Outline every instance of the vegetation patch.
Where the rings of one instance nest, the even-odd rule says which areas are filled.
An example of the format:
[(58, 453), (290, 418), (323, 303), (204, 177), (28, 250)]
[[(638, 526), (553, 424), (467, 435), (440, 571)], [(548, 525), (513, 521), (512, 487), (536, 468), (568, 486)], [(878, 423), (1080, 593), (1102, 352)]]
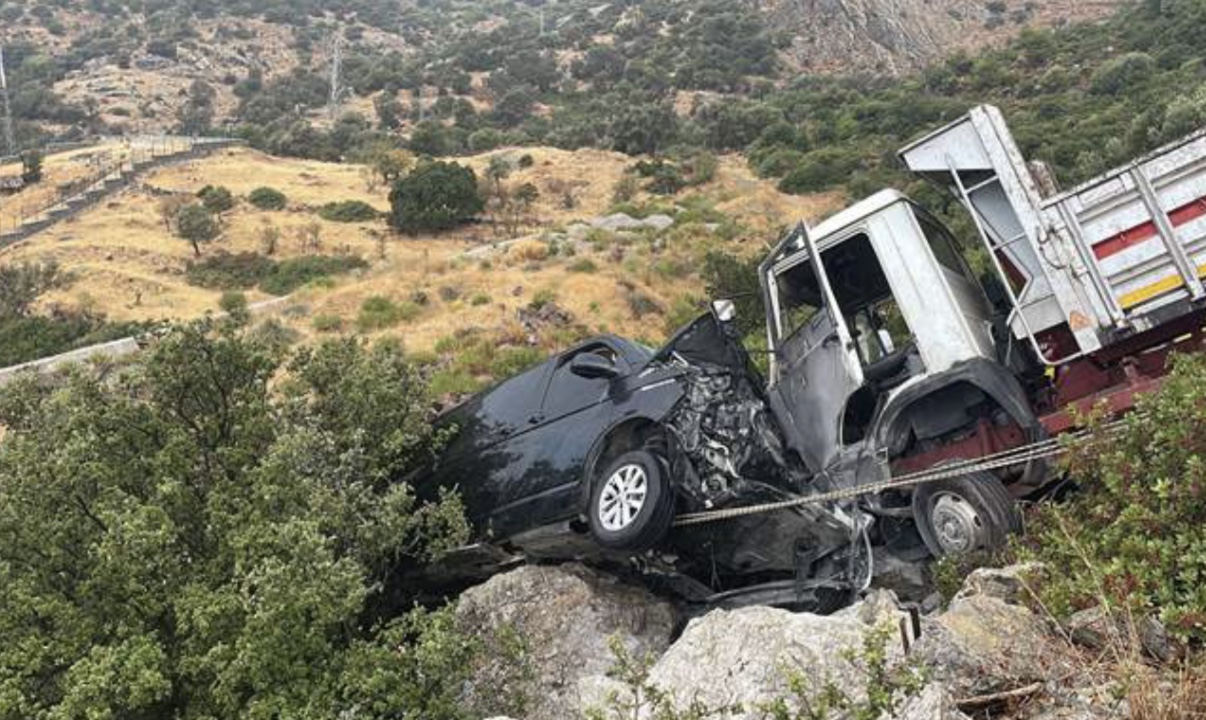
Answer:
[(363, 258), (353, 255), (311, 255), (292, 258), (278, 262), (272, 272), (261, 280), (260, 287), (264, 292), (275, 295), (286, 295), (309, 283), (326, 279), (344, 273), (368, 267), (368, 263)]
[(363, 332), (369, 332), (389, 328), (405, 321), (410, 321), (418, 317), (421, 311), (420, 307), (412, 302), (407, 301), (398, 303), (384, 296), (373, 296), (363, 301), (357, 319), (357, 328)]
[(209, 289), (226, 290), (249, 289), (257, 286), (274, 272), (277, 266), (273, 260), (255, 252), (245, 252), (234, 254), (223, 252), (217, 252), (200, 260), (189, 262), (186, 267), (186, 277), (189, 284)]
[(285, 194), (271, 187), (260, 187), (253, 190), (248, 197), (248, 201), (257, 208), (263, 210), (283, 210), (287, 205), (287, 198)]
[(347, 200), (328, 203), (321, 207), (318, 212), (319, 216), (326, 220), (334, 222), (366, 222), (375, 220), (381, 217), (381, 213), (367, 203), (359, 200)]

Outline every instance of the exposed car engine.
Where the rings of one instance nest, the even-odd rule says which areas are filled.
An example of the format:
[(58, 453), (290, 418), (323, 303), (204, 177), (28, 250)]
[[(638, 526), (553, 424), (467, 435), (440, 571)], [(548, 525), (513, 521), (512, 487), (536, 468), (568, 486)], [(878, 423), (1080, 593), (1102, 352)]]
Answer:
[(782, 453), (780, 440), (769, 418), (767, 405), (753, 389), (750, 382), (725, 368), (696, 367), (677, 357), (685, 367), (686, 393), (679, 407), (665, 424), (674, 435), (680, 449), (690, 462), (685, 489), (707, 507), (722, 505), (740, 495), (746, 478), (765, 478), (768, 473), (781, 473), (786, 465)]

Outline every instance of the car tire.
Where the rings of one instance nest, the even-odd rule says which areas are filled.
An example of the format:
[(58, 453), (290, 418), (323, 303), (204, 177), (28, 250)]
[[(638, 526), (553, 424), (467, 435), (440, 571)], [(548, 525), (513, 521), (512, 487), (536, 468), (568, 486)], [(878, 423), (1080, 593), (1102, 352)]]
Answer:
[(668, 533), (674, 517), (674, 491), (670, 484), (665, 465), (657, 455), (644, 449), (624, 453), (610, 462), (594, 484), (588, 510), (588, 522), (592, 535), (601, 546), (611, 549), (642, 552), (656, 546)]
[(1000, 479), (991, 473), (980, 472), (919, 486), (913, 496), (913, 515), (919, 532), (930, 553), (938, 558), (1001, 549), (1007, 544), (1009, 535), (1022, 531), (1021, 515), (1016, 502)]

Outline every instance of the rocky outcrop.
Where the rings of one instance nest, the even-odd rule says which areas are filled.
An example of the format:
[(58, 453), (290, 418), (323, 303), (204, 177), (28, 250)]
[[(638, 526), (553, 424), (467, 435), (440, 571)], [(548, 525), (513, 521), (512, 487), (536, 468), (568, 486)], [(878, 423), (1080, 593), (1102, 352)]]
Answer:
[(799, 677), (819, 693), (829, 683), (850, 698), (865, 694), (865, 675), (855, 657), (862, 651), (868, 632), (886, 625), (893, 638), (885, 648), (894, 662), (905, 655), (896, 628), (903, 614), (896, 610), (893, 602), (877, 594), (871, 600), (837, 615), (826, 617), (765, 607), (752, 607), (729, 611), (717, 609), (693, 621), (650, 671), (649, 683), (671, 694), (680, 708), (695, 703), (708, 709), (741, 707), (742, 711), (724, 715), (729, 718), (754, 720), (761, 716), (759, 708), (777, 699), (791, 696), (791, 678)]
[[(467, 689), (466, 702), (482, 717), (522, 710), (526, 720), (562, 720), (580, 716), (580, 709), (603, 704), (612, 683), (606, 676), (617, 660), (609, 644), (617, 641), (631, 657), (658, 656), (667, 649), (677, 619), (673, 607), (644, 590), (627, 585), (612, 577), (576, 564), (552, 567), (528, 566), (496, 577), (463, 593), (457, 608), (458, 621), (464, 630), (486, 641), (492, 648), (491, 656), (474, 669), (474, 681)], [(498, 643), (493, 638), (514, 637), (517, 643)], [(494, 694), (505, 685), (505, 698)]]
[(790, 66), (801, 71), (842, 73), (869, 72), (900, 74), (961, 50), (972, 50), (1004, 41), (1028, 26), (1056, 26), (1072, 21), (1098, 18), (1112, 11), (1119, 0), (1086, 3), (1075, 0), (1050, 0), (1040, 3), (1014, 1), (989, 3), (978, 0), (771, 0), (766, 3), (773, 27), (790, 30), (794, 37), (784, 57)]

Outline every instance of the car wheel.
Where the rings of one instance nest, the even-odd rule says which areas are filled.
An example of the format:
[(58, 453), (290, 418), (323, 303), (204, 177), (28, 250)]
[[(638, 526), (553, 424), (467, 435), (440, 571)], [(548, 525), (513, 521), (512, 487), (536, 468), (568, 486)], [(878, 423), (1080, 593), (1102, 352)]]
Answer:
[(963, 555), (980, 551), (992, 551), (1005, 547), (1010, 533), (1020, 532), (1022, 528), (1021, 516), (1015, 501), (999, 478), (989, 473), (981, 472), (922, 485), (913, 494), (913, 514), (918, 530), (926, 546), (935, 557)]
[(589, 510), (589, 526), (597, 542), (604, 547), (640, 552), (652, 548), (667, 535), (674, 515), (674, 494), (659, 458), (648, 450), (637, 450), (623, 454), (610, 463), (598, 479), (592, 492)]

